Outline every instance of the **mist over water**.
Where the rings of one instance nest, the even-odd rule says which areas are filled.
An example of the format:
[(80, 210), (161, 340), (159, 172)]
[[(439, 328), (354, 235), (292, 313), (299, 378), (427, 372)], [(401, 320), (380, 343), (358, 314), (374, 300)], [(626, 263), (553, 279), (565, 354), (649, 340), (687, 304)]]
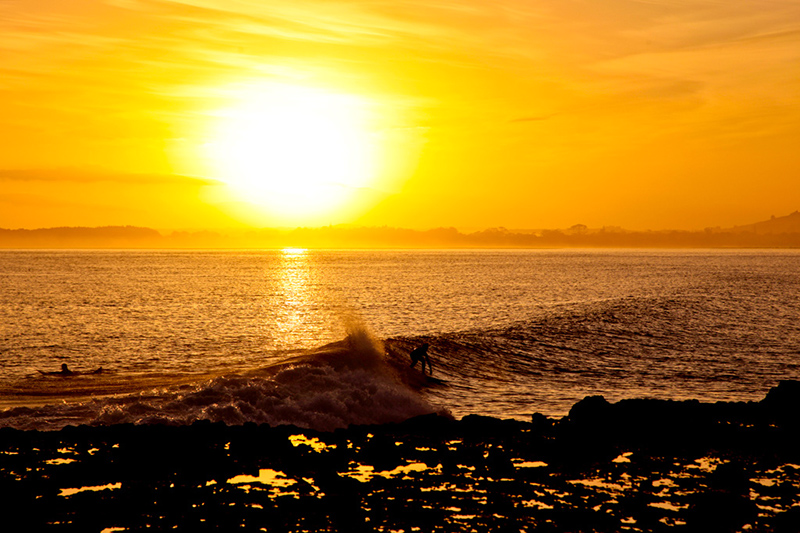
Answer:
[[(531, 251), (305, 251), (225, 252), (119, 251), (0, 251), (0, 310), (5, 318), (0, 326), (0, 406), (36, 406), (36, 410), (5, 412), (0, 425), (16, 425), (36, 419), (39, 426), (81, 422), (110, 423), (123, 421), (188, 423), (195, 419), (297, 423), (327, 429), (353, 423), (378, 423), (443, 408), (460, 417), (468, 413), (523, 418), (536, 411), (560, 416), (586, 394), (604, 394), (607, 398), (646, 397), (711, 400), (758, 400), (781, 379), (799, 378), (800, 334), (800, 253), (793, 251)], [(344, 339), (354, 322), (364, 324), (354, 330), (384, 340), (374, 349), (390, 364), (381, 371), (351, 347), (338, 345), (338, 359), (350, 361), (349, 367), (318, 360), (321, 346)], [(435, 374), (446, 384), (423, 388), (403, 380), (408, 350), (428, 341)], [(37, 369), (56, 371), (63, 362), (74, 370), (105, 369), (102, 374), (64, 378), (39, 375)], [(294, 373), (294, 389), (276, 380)], [(374, 404), (375, 416), (364, 414)]]

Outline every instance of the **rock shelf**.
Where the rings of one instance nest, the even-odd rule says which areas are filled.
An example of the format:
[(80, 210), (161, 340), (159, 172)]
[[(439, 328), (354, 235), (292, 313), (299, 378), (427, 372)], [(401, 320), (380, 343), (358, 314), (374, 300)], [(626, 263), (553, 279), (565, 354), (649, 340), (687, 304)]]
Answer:
[(800, 382), (783, 381), (760, 402), (703, 404), (699, 402), (638, 399), (609, 403), (601, 397), (589, 397), (576, 404), (566, 418), (552, 419), (536, 414), (527, 422), (471, 416), (456, 421), (430, 414), (398, 424), (353, 427), (326, 433), (285, 426), (231, 426), (201, 422), (188, 426), (79, 426), (51, 432), (0, 429), (0, 487), (10, 531), (138, 531), (143, 530), (313, 532), (330, 531), (465, 531), (617, 532), (622, 531), (800, 531)]

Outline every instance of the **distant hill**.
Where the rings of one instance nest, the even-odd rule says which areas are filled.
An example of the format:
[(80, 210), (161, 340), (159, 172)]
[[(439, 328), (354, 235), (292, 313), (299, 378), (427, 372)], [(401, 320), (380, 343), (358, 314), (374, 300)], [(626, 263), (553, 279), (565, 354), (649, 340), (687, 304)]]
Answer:
[(742, 226), (735, 226), (730, 230), (733, 232), (743, 232), (754, 233), (760, 235), (771, 235), (795, 233), (800, 233), (800, 211), (796, 211), (788, 215), (780, 217), (772, 216), (770, 220), (764, 221)]
[(162, 235), (154, 229), (130, 226), (107, 226), (105, 227), (60, 227), (29, 230), (23, 229), (0, 229), (0, 248), (158, 248), (164, 244)]
[(591, 229), (581, 223), (563, 230), (515, 231), (500, 227), (465, 234), (454, 228), (437, 228), (423, 231), (388, 227), (340, 227), (334, 226), (285, 230), (265, 228), (224, 234), (210, 231), (188, 232), (184, 231), (163, 235), (154, 229), (130, 226), (87, 227), (65, 227), (28, 230), (0, 229), (0, 248), (69, 249), (103, 248), (118, 249), (233, 249), (237, 248), (270, 249), (290, 247), (363, 249), (368, 248), (653, 248), (800, 248), (800, 211), (789, 215), (734, 228), (710, 228), (700, 231), (627, 231), (617, 227)]

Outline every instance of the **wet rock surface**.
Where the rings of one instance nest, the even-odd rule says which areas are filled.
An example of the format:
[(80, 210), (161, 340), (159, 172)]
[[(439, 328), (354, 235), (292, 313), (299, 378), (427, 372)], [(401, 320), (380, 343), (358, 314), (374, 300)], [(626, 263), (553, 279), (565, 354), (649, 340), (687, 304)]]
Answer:
[(414, 418), (400, 424), (360, 426), (323, 434), (290, 426), (232, 426), (200, 422), (187, 426), (132, 426), (69, 427), (57, 432), (0, 430), (0, 487), (10, 531), (250, 530), (255, 531), (609, 531), (800, 531), (800, 382), (782, 382), (760, 402), (703, 404), (693, 401), (625, 400), (612, 404), (599, 397), (589, 397), (576, 404), (568, 416), (559, 420), (534, 415), (529, 423), (473, 416), (456, 421), (433, 415)]

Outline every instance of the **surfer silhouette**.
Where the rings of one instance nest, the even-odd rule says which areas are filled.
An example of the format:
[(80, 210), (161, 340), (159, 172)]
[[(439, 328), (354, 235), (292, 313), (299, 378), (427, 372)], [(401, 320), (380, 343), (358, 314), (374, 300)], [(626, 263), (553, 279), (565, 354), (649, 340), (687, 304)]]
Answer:
[(47, 372), (40, 370), (38, 371), (44, 375), (51, 375), (70, 376), (75, 373), (69, 369), (66, 363), (62, 363), (60, 371), (52, 372)]
[(59, 376), (66, 377), (78, 375), (83, 374), (99, 374), (103, 372), (102, 366), (95, 370), (88, 372), (75, 372), (69, 369), (66, 363), (62, 363), (60, 371), (51, 372), (47, 372), (40, 370), (37, 371), (43, 375)]
[(425, 373), (426, 362), (427, 363), (429, 372), (432, 376), (432, 368), (429, 356), (427, 352), (429, 345), (428, 343), (424, 343), (419, 346), (410, 352), (411, 363), (410, 367), (414, 368), (417, 363), (421, 361), (423, 374)]

